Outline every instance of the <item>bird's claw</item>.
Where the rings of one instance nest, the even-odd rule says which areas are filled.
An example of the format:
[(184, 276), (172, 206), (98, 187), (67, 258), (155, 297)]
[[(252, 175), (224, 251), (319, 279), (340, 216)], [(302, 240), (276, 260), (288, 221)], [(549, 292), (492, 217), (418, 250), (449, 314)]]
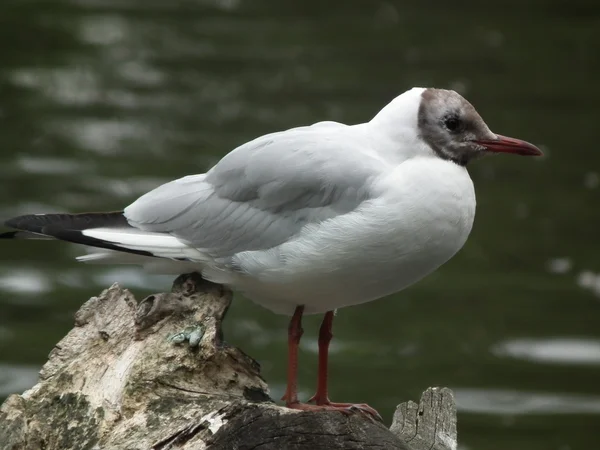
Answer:
[(352, 412), (359, 412), (372, 418), (374, 418), (382, 422), (383, 422), (383, 420), (381, 416), (376, 410), (369, 406), (365, 404), (355, 404), (348, 406), (347, 409)]
[[(294, 402), (291, 404), (287, 404), (286, 406), (293, 409), (308, 410), (334, 410), (346, 414), (360, 413), (372, 419), (383, 422), (383, 420), (379, 413), (373, 408), (366, 404), (337, 403), (329, 401), (328, 399), (324, 400), (314, 395), (305, 403)], [(282, 400), (287, 400), (285, 394)], [(309, 404), (312, 402), (316, 402), (318, 404)]]

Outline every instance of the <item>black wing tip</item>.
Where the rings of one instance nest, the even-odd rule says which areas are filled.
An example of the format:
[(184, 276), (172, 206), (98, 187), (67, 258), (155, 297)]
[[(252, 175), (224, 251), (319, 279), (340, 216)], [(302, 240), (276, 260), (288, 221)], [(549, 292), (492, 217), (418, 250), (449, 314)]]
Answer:
[(7, 220), (3, 223), (7, 227), (23, 231), (27, 231), (37, 233), (43, 233), (44, 229), (50, 226), (58, 225), (63, 228), (80, 231), (89, 228), (108, 226), (130, 227), (122, 211), (115, 212), (97, 213), (87, 213), (69, 214), (65, 213), (35, 214), (22, 215)]
[(124, 248), (110, 242), (84, 235), (83, 230), (108, 226), (120, 228), (126, 228), (130, 226), (122, 211), (115, 212), (68, 214), (33, 214), (18, 216), (5, 221), (3, 225), (17, 230), (0, 234), (1, 239), (17, 239), (22, 232), (32, 233), (78, 244), (147, 256), (156, 256), (149, 252)]
[(4, 221), (4, 226), (11, 228), (20, 229), (20, 225), (31, 220), (29, 219), (35, 215), (22, 215), (15, 217), (11, 218)]

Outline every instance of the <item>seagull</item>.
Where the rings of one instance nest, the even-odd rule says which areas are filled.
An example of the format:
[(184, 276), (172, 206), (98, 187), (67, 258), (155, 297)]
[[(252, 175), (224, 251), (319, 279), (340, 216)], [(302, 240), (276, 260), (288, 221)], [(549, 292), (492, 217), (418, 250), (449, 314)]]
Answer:
[[(5, 225), (16, 230), (2, 234), (2, 238), (58, 239), (95, 248), (77, 260), (90, 263), (139, 264), (152, 273), (178, 274), (197, 271), (207, 280), (226, 285), (275, 313), (289, 315), (287, 388), (282, 399), (289, 408), (304, 410), (359, 410), (378, 417), (377, 411), (365, 404), (333, 403), (328, 397), (328, 356), (334, 313), (338, 308), (365, 303), (402, 290), (439, 268), (463, 247), (472, 228), (476, 204), (473, 184), (466, 168), (468, 163), (485, 155), (499, 153), (539, 156), (543, 153), (531, 143), (493, 133), (468, 101), (454, 91), (433, 88), (413, 88), (395, 98), (368, 122), (350, 125), (328, 121), (261, 136), (232, 150), (206, 173), (187, 176), (161, 185), (118, 212), (25, 215), (7, 220)], [(305, 403), (299, 401), (297, 393), (298, 348), (303, 331), (301, 322), (303, 314), (324, 314), (318, 340), (318, 369), (316, 394)]]

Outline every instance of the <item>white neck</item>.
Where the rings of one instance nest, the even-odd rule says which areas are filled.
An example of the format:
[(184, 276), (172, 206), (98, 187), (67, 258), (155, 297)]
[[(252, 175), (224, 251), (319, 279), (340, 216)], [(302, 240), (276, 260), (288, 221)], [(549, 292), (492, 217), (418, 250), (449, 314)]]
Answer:
[(418, 129), (418, 115), (424, 88), (413, 88), (397, 97), (382, 109), (367, 125), (374, 136), (380, 136), (378, 144), (388, 154), (393, 154), (398, 163), (415, 156), (432, 154), (429, 149), (419, 136)]

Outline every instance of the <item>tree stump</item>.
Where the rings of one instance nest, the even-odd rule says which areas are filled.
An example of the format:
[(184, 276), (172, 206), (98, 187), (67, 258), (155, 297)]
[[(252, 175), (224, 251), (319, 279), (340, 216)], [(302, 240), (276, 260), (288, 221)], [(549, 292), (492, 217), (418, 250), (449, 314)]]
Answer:
[(118, 449), (136, 450), (207, 449), (369, 449), (447, 450), (456, 448), (456, 411), (451, 390), (431, 388), (425, 392), (419, 405), (409, 401), (398, 406), (391, 429), (359, 412), (348, 414), (332, 411), (312, 412), (291, 410), (277, 405), (270, 399), (267, 385), (260, 375), (259, 365), (250, 357), (223, 341), (221, 323), (233, 298), (231, 292), (219, 285), (209, 283), (195, 273), (176, 278), (171, 293), (151, 295), (138, 303), (130, 292), (116, 284), (86, 302), (76, 314), (74, 328), (54, 347), (41, 371), (39, 383), (21, 395), (11, 395), (0, 408), (0, 448), (13, 450)]

